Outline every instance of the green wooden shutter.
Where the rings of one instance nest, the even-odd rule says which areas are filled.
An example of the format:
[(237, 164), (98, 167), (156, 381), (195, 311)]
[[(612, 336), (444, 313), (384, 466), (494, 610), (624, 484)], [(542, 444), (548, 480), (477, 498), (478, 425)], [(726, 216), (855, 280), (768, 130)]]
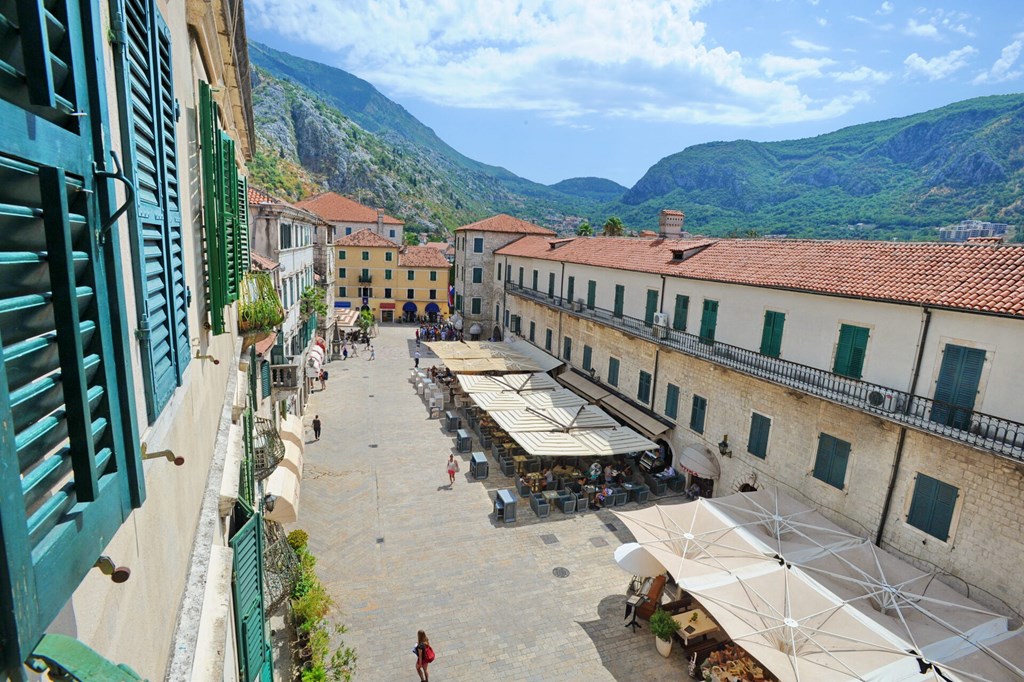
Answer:
[(818, 449), (813, 472), (813, 476), (839, 489), (843, 489), (850, 450), (850, 444), (822, 432), (819, 436)]
[(254, 428), (254, 412), (250, 407), (242, 413), (243, 449), (243, 458), (239, 473), (239, 498), (245, 502), (251, 507), (254, 505), (255, 491)]
[(698, 433), (703, 433), (705, 426), (705, 420), (707, 403), (706, 399), (700, 396), (694, 394), (692, 405), (690, 425), (691, 429)]
[(239, 231), (238, 242), (238, 263), (241, 270), (239, 278), (251, 269), (251, 251), (249, 233), (248, 194), (247, 193), (247, 177), (243, 176), (238, 178), (237, 184), (238, 188), (238, 225)]
[(225, 274), (225, 288), (226, 302), (230, 304), (238, 300), (241, 270), (237, 194), (237, 167), (235, 163), (235, 144), (233, 139), (224, 132), (219, 133), (219, 180), (220, 186), (219, 197), (220, 228), (223, 235), (224, 250), (222, 256), (223, 270)]
[(675, 308), (673, 316), (673, 329), (681, 331), (686, 331), (688, 311), (689, 297), (684, 295), (677, 295), (675, 301)]
[(716, 331), (718, 307), (718, 302), (710, 299), (704, 299), (703, 306), (700, 333), (700, 340), (710, 342), (714, 341)]
[(593, 310), (595, 306), (596, 296), (596, 281), (590, 279), (588, 282), (587, 307), (588, 309)]
[(615, 290), (614, 299), (613, 316), (621, 318), (623, 316), (624, 300), (624, 285), (616, 285)]
[(620, 362), (617, 358), (611, 357), (609, 359), (607, 378), (607, 383), (612, 386), (618, 386), (618, 378)]
[(959, 491), (956, 487), (920, 473), (916, 477), (915, 487), (907, 521), (911, 525), (936, 537), (944, 542), (948, 540), (950, 527)]
[(563, 354), (562, 358), (565, 362), (570, 363), (571, 361), (572, 341), (571, 337), (566, 336), (563, 340)]
[(584, 345), (582, 365), (583, 369), (587, 370), (589, 371), (592, 367), (592, 348), (588, 345)]
[(659, 294), (657, 290), (648, 290), (647, 293), (645, 313), (644, 322), (649, 326), (653, 324), (653, 319), (654, 315), (658, 310), (658, 300)]
[(867, 328), (843, 324), (841, 326), (833, 369), (834, 373), (857, 379), (861, 379), (869, 332)]
[(780, 355), (783, 330), (785, 319), (785, 314), (777, 311), (765, 311), (764, 322), (760, 350), (760, 354), (772, 357), (777, 357)]
[(216, 335), (224, 333), (223, 307), (228, 304), (226, 283), (227, 273), (225, 269), (227, 261), (220, 211), (221, 204), (220, 165), (218, 121), (218, 106), (212, 96), (211, 88), (207, 83), (199, 81), (199, 137), (202, 166), (203, 207), (207, 273), (207, 297), (212, 333)]
[(571, 304), (574, 300), (574, 290), (575, 280), (574, 276), (569, 276), (567, 280), (567, 285), (566, 300)]
[(642, 370), (639, 373), (637, 398), (639, 402), (646, 404), (650, 401), (651, 378), (651, 374)]
[(748, 439), (747, 451), (756, 456), (763, 459), (766, 457), (767, 444), (770, 430), (771, 420), (768, 418), (755, 412), (751, 417), (750, 431)]
[(553, 273), (549, 273), (548, 292), (548, 298), (554, 298), (555, 284), (555, 273), (551, 272)]
[(934, 402), (930, 414), (930, 420), (960, 429), (965, 429), (970, 426), (971, 416), (975, 404), (986, 354), (984, 350), (946, 344), (943, 351), (943, 357), (934, 395)]
[(233, 550), (233, 597), (235, 612), (235, 626), (239, 660), (240, 679), (244, 682), (262, 679), (271, 662), (270, 650), (266, 635), (263, 566), (263, 523), (261, 515), (253, 513), (240, 504), (236, 511), (238, 515), (244, 517), (247, 511), (250, 516), (232, 537), (229, 543)]
[(96, 166), (111, 168), (103, 143), (108, 138), (99, 7), (85, 0), (0, 3), (0, 232), (3, 236), (0, 277), (0, 491), (4, 505), (0, 517), (0, 669), (16, 672), (128, 515), (145, 498), (132, 398), (120, 386), (132, 386), (124, 305), (118, 290), (123, 280), (118, 229), (102, 232), (102, 217), (111, 210), (114, 183), (96, 181)]
[(665, 415), (672, 419), (676, 419), (678, 414), (679, 387), (673, 384), (667, 384), (665, 410)]
[[(538, 291), (538, 280), (539, 274), (537, 270), (532, 270), (532, 288), (534, 291)], [(475, 277), (474, 276), (474, 281), (477, 281)]]

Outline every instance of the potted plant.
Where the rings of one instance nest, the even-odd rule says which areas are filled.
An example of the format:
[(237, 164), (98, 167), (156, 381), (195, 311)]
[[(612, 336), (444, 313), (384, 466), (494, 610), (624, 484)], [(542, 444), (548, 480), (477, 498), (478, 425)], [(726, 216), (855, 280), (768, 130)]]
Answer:
[(652, 615), (649, 620), (650, 631), (655, 635), (657, 649), (662, 656), (667, 657), (670, 655), (672, 647), (672, 637), (680, 627), (678, 622), (667, 612), (659, 608)]
[(250, 343), (265, 337), (284, 321), (284, 310), (269, 273), (254, 272), (245, 274), (239, 288), (239, 330)]

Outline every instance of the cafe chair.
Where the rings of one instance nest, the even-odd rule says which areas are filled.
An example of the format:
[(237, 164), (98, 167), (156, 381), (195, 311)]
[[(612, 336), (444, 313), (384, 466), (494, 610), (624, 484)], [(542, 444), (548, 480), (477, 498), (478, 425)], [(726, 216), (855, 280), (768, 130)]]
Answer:
[(550, 512), (550, 507), (543, 495), (538, 493), (530, 495), (531, 506), (538, 518), (545, 518), (549, 516)]
[(620, 487), (613, 487), (615, 502), (615, 506), (621, 506), (627, 503), (629, 495), (628, 491)]
[(686, 477), (682, 475), (676, 475), (667, 481), (668, 488), (674, 492), (683, 492), (686, 484)]
[(575, 495), (568, 491), (563, 490), (557, 499), (557, 504), (562, 512), (565, 514), (570, 514), (576, 512), (576, 504), (577, 504)]

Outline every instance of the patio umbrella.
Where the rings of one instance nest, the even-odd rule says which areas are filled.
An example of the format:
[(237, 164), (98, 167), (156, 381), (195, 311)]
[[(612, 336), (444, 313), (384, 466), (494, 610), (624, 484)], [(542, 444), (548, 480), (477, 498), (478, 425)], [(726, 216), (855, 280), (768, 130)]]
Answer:
[(612, 429), (584, 430), (566, 432), (536, 431), (510, 431), (509, 435), (529, 454), (544, 457), (602, 457), (641, 451), (657, 447), (657, 445), (626, 426)]
[(618, 426), (618, 422), (594, 404), (567, 408), (555, 407), (540, 410), (530, 407), (519, 410), (498, 410), (491, 413), (493, 419), (504, 431), (562, 432), (567, 433), (575, 431), (602, 429), (611, 429)]
[(665, 573), (665, 567), (643, 547), (636, 543), (626, 543), (615, 549), (614, 558), (619, 567), (632, 575), (643, 577), (651, 577)]
[(458, 380), (461, 388), (465, 393), (508, 392), (516, 393), (534, 391), (548, 391), (562, 388), (559, 384), (547, 374), (539, 373), (529, 374), (509, 374), (493, 376), (485, 375), (459, 375)]
[(489, 412), (495, 412), (501, 410), (524, 410), (528, 408), (543, 410), (555, 407), (562, 407), (566, 408), (577, 407), (587, 404), (586, 400), (565, 389), (557, 389), (552, 391), (516, 393), (508, 392), (471, 393), (469, 397), (479, 407)]

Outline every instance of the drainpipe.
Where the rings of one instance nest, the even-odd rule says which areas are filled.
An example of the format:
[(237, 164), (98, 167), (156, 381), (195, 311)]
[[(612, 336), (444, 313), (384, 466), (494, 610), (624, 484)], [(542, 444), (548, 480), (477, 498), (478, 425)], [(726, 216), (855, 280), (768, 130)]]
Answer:
[[(884, 503), (878, 528), (875, 539), (875, 545), (881, 547), (883, 533), (889, 516), (896, 480), (899, 472), (903, 454), (907, 431), (906, 427), (901, 426)], [(907, 400), (904, 409), (904, 414), (910, 411), (912, 397), (916, 391), (922, 363), (924, 349), (931, 321), (931, 311), (927, 308), (923, 308), (923, 319), (909, 392), (911, 398)]]
[[(650, 401), (650, 408), (654, 411), (655, 397), (657, 392), (658, 378), (658, 373), (660, 361), (660, 346), (655, 342), (655, 360), (652, 378)], [(664, 298), (666, 282), (666, 278), (663, 274), (661, 277), (662, 280), (661, 291), (659, 299), (659, 312), (663, 312), (664, 308)]]

